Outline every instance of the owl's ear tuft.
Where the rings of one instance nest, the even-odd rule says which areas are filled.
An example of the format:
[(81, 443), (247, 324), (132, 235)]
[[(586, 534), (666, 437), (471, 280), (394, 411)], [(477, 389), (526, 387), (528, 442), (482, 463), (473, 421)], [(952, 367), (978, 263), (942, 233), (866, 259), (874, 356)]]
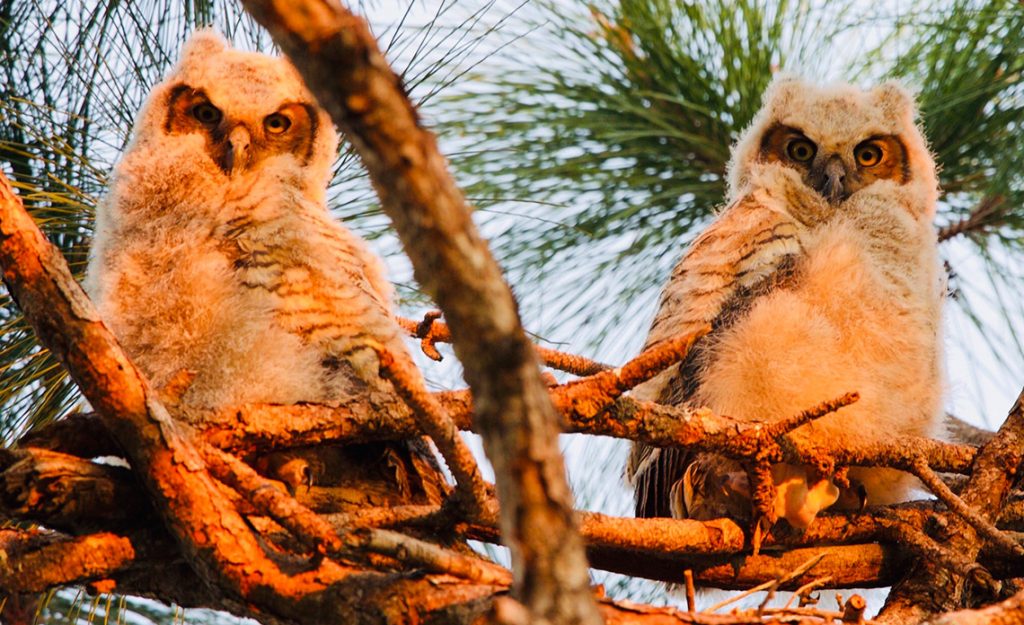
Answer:
[(907, 88), (895, 81), (888, 81), (881, 84), (872, 90), (872, 95), (887, 117), (914, 119), (916, 109), (913, 96)]
[(211, 28), (204, 28), (194, 32), (185, 44), (182, 50), (181, 57), (181, 62), (183, 63), (191, 59), (198, 59), (207, 58), (211, 55), (222, 51), (230, 47), (228, 42), (217, 32)]

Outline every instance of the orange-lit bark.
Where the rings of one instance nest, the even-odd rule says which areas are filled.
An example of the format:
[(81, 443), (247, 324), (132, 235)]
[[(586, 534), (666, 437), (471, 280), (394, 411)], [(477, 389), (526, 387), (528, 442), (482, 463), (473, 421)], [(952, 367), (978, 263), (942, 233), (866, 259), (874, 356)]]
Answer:
[(396, 74), (390, 69), (365, 21), (333, 0), (243, 0), (243, 5), (268, 31), (299, 71), (315, 96), (354, 145), (413, 265), (417, 280), (439, 305), (451, 327), (453, 346), (474, 396), (475, 419), (496, 474), (504, 542), (510, 547), (516, 579), (515, 593), (534, 617), (554, 624), (602, 622), (590, 591), (584, 545), (575, 526), (571, 495), (557, 442), (558, 420), (542, 378), (534, 349), (522, 329), (515, 300), (486, 244), (473, 224), (469, 207), (453, 179), (431, 133), (423, 127)]

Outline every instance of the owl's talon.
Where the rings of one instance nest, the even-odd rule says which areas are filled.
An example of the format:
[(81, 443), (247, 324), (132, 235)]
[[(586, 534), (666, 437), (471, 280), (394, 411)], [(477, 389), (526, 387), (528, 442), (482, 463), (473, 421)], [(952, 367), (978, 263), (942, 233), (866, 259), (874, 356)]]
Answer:
[(437, 361), (443, 360), (442, 354), (437, 350), (436, 345), (438, 338), (435, 332), (435, 322), (442, 317), (442, 312), (436, 310), (425, 313), (422, 321), (416, 326), (415, 333), (416, 337), (421, 338), (421, 350), (431, 359)]
[(426, 337), (421, 340), (421, 351), (431, 359), (439, 362), (443, 360), (443, 356), (437, 349), (433, 339), (430, 337)]
[(422, 321), (418, 325), (416, 329), (416, 336), (420, 338), (427, 338), (431, 333), (434, 326), (434, 322), (442, 318), (443, 314), (441, 311), (433, 310), (425, 313)]

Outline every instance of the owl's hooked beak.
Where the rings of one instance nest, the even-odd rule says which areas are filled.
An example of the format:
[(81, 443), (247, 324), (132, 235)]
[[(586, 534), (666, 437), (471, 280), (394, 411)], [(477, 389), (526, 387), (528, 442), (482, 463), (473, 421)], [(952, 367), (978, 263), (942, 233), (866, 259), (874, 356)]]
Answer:
[(228, 135), (223, 157), (219, 165), (226, 174), (231, 175), (243, 170), (248, 166), (250, 159), (251, 138), (249, 132), (244, 125), (238, 125), (232, 129)]
[(846, 168), (840, 156), (836, 155), (832, 155), (828, 159), (820, 176), (819, 182), (815, 186), (816, 190), (830, 202), (835, 204), (847, 197), (845, 183), (847, 173)]

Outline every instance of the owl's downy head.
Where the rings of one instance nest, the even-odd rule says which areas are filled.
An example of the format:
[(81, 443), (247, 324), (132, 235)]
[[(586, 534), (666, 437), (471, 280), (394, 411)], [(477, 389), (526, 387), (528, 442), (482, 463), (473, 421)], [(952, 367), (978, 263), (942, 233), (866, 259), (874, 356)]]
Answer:
[(273, 161), (278, 167), (284, 163), (294, 163), (304, 194), (322, 203), (336, 154), (338, 138), (329, 116), (319, 107), (298, 73), (287, 59), (234, 49), (220, 36), (209, 29), (195, 32), (183, 48), (180, 59), (164, 80), (153, 89), (135, 124), (133, 145), (148, 145), (151, 149), (183, 141), (194, 148), (195, 165), (212, 177), (238, 178), (259, 171), (264, 164)]
[(913, 99), (905, 89), (893, 82), (887, 82), (867, 91), (848, 84), (819, 86), (791, 77), (783, 76), (776, 79), (765, 93), (763, 106), (734, 148), (729, 168), (730, 198), (741, 194), (750, 182), (753, 169), (762, 164), (777, 164), (795, 171), (804, 184), (818, 193), (832, 206), (838, 206), (855, 193), (879, 181), (889, 181), (897, 185), (912, 185), (925, 205), (920, 208), (929, 215), (933, 214), (938, 188), (935, 165), (922, 132), (915, 123), (916, 109)]

